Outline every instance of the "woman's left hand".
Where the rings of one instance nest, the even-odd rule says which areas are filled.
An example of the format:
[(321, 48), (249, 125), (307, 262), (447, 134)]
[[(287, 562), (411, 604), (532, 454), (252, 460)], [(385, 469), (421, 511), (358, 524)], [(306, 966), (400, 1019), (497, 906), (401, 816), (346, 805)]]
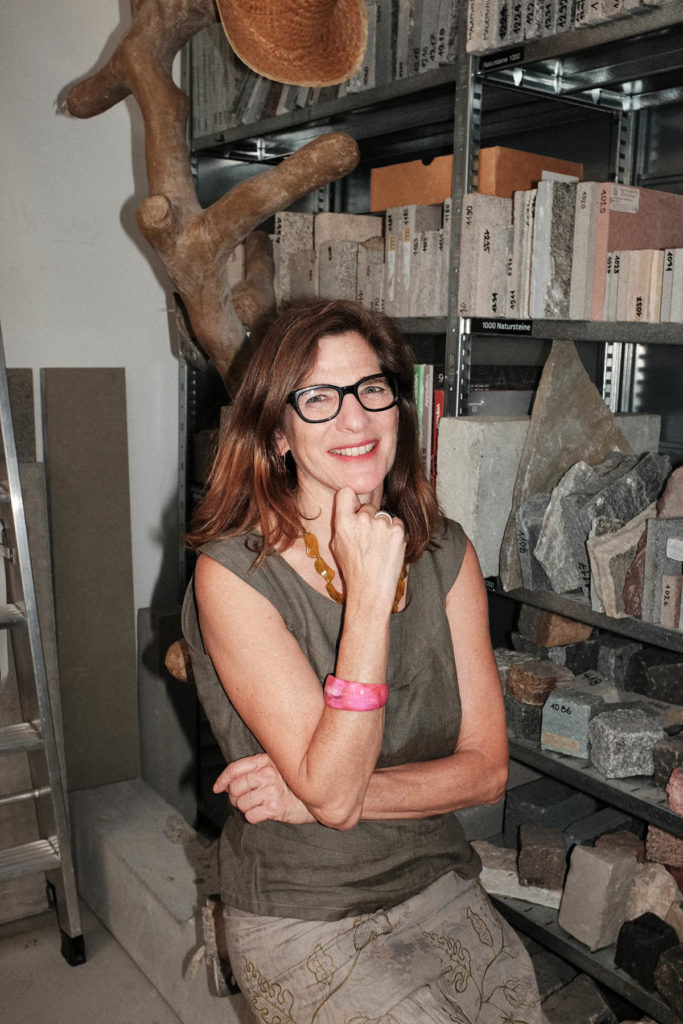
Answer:
[(286, 784), (279, 771), (269, 756), (265, 753), (242, 758), (229, 764), (218, 777), (213, 786), (214, 793), (226, 792), (232, 804), (242, 812), (249, 823), (254, 824), (268, 819), (294, 824), (312, 823), (316, 820), (302, 801), (298, 799)]

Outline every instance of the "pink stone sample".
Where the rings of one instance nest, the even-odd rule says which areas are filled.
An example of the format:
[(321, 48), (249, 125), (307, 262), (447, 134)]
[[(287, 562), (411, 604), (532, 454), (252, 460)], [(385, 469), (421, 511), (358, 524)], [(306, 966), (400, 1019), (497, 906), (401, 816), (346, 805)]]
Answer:
[(676, 868), (683, 868), (683, 838), (680, 838), (653, 825), (649, 825), (646, 840), (646, 856), (648, 860)]
[(683, 767), (678, 766), (673, 770), (666, 788), (668, 798), (669, 808), (677, 814), (683, 814)]

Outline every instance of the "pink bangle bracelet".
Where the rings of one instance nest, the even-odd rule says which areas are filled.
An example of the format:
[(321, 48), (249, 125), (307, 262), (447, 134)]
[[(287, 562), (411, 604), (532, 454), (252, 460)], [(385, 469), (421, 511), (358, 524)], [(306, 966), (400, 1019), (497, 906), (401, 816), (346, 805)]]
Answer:
[(324, 689), (324, 701), (327, 706), (335, 709), (353, 711), (367, 711), (379, 709), (386, 704), (388, 697), (388, 686), (384, 684), (370, 684), (348, 681), (329, 674), (326, 678)]

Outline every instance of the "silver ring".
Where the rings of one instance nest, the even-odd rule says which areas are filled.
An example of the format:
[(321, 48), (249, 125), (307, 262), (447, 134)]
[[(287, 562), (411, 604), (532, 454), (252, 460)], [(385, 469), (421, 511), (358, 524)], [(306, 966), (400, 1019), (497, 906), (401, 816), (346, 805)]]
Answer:
[(380, 517), (386, 517), (391, 525), (392, 521), (393, 523), (393, 518), (388, 512), (380, 510), (375, 514), (374, 518), (376, 519)]

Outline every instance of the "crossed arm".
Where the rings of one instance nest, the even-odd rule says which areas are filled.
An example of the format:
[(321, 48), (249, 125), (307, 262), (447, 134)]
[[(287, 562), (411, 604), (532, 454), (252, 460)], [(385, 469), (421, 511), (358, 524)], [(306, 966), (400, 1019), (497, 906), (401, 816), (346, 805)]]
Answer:
[[(202, 557), (198, 564), (198, 599), (204, 640), (231, 702), (267, 752), (229, 764), (213, 785), (216, 792), (224, 791), (251, 823), (271, 819), (303, 823), (316, 820), (335, 828), (350, 828), (361, 818), (420, 818), (501, 799), (506, 785), (508, 756), (503, 703), (497, 668), (490, 643), (486, 594), (476, 555), (468, 542), (463, 564), (446, 600), (458, 676), (463, 720), (456, 749), (448, 758), (376, 770), (384, 720), (384, 710), (368, 712), (337, 711), (324, 706), (320, 683), (300, 648), (271, 604), (228, 570)], [(388, 616), (370, 600), (355, 609), (347, 606), (336, 671), (337, 675), (380, 683), (385, 677), (388, 646)]]

